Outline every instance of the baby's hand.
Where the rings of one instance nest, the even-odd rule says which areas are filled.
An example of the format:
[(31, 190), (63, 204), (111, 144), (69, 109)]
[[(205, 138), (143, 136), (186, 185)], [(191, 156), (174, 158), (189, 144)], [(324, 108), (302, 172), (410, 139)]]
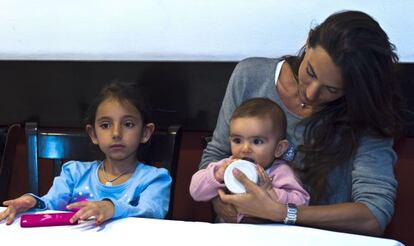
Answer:
[(272, 188), (272, 181), (265, 171), (262, 166), (258, 165), (256, 165), (256, 169), (258, 173), (259, 181), (259, 186), (260, 186), (267, 190), (271, 190)]
[(276, 192), (273, 190), (272, 179), (273, 178), (269, 177), (265, 170), (259, 165), (257, 165), (256, 168), (258, 172), (259, 180), (259, 186), (260, 186), (265, 189), (268, 194), (272, 199), (272, 200), (277, 201), (279, 200), (279, 198)]
[(7, 206), (7, 209), (0, 213), (0, 221), (2, 221), (6, 218), (6, 224), (8, 225), (12, 224), (15, 218), (18, 213), (24, 212), (32, 208), (36, 205), (36, 199), (33, 197), (29, 195), (25, 195), (13, 200), (8, 200), (3, 202), (3, 205)]
[(114, 211), (114, 204), (109, 200), (103, 200), (101, 201), (84, 201), (72, 203), (67, 206), (67, 209), (79, 209), (75, 214), (70, 220), (71, 223), (75, 223), (78, 220), (86, 220), (94, 215), (96, 219), (96, 224), (100, 224), (105, 221), (113, 217)]
[(233, 159), (226, 159), (221, 166), (216, 169), (214, 173), (215, 178), (219, 183), (223, 183), (224, 181), (224, 175), (226, 168), (235, 160)]

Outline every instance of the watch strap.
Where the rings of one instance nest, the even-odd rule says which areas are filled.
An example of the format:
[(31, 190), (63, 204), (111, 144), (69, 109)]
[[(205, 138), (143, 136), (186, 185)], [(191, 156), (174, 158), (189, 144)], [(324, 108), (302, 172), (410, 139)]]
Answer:
[(297, 217), (298, 209), (296, 205), (292, 203), (288, 203), (286, 206), (287, 210), (287, 213), (285, 218), (283, 222), (286, 224), (295, 224), (297, 219)]

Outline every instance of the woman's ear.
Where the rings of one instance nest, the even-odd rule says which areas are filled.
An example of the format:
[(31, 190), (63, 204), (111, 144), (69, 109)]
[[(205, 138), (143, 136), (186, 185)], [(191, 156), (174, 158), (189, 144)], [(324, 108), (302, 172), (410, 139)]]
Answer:
[(155, 124), (153, 123), (147, 123), (143, 128), (143, 130), (140, 143), (146, 143), (151, 137), (155, 130)]
[(94, 127), (90, 124), (87, 124), (85, 128), (87, 133), (89, 136), (92, 142), (97, 145), (98, 143), (98, 141)]
[(287, 150), (289, 145), (288, 140), (284, 139), (282, 140), (280, 140), (276, 147), (275, 153), (275, 157), (278, 158), (280, 158)]

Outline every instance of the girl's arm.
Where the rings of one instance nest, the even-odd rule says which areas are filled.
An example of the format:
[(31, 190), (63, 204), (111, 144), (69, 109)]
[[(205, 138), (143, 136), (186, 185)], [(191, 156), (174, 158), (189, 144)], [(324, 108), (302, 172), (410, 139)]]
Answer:
[[(70, 165), (65, 164), (62, 168), (62, 171), (60, 175), (54, 179), (53, 185), (47, 194), (41, 198), (33, 194), (26, 194), (16, 199), (6, 201), (2, 204), (9, 207), (0, 214), (0, 220), (7, 219), (6, 223), (11, 224), (18, 213), (21, 213), (33, 208), (42, 209), (66, 210), (66, 206), (69, 201), (70, 193), (73, 186), (72, 175), (70, 169), (73, 168), (77, 169), (74, 164)], [(74, 162), (68, 162), (69, 164)]]
[(281, 163), (274, 167), (271, 171), (269, 175), (271, 179), (272, 186), (269, 195), (276, 201), (283, 204), (292, 203), (296, 204), (297, 206), (308, 205), (310, 197), (307, 191), (303, 188), (298, 180), (297, 180), (293, 171), (286, 163)]
[[(218, 190), (225, 187), (223, 178), (225, 169), (231, 161), (230, 157), (217, 162), (213, 162), (208, 165), (205, 169), (201, 169), (195, 173), (192, 177), (189, 189), (190, 194), (195, 201), (209, 201), (218, 195)], [(215, 173), (220, 172), (221, 180), (217, 180)], [(224, 170), (218, 170), (222, 168)]]
[(36, 199), (32, 196), (26, 194), (16, 199), (4, 201), (3, 205), (7, 206), (6, 210), (0, 212), (0, 221), (6, 220), (6, 224), (8, 225), (12, 224), (17, 214), (24, 212), (36, 206)]
[(79, 165), (79, 162), (75, 161), (70, 161), (63, 164), (61, 172), (59, 176), (55, 177), (52, 185), (47, 194), (43, 196), (38, 199), (38, 208), (42, 209), (61, 210), (67, 210), (66, 206), (72, 199), (72, 193), (75, 184), (74, 180), (75, 180), (74, 176), (83, 176), (83, 170), (86, 170), (83, 165)]
[[(147, 182), (145, 189), (140, 194), (136, 206), (123, 201), (108, 198), (114, 205), (114, 213), (113, 218), (135, 217), (154, 218), (162, 219), (166, 216), (169, 208), (170, 196), (170, 192), (172, 179), (167, 170), (163, 168), (157, 168), (145, 174), (146, 184)], [(136, 180), (135, 184), (137, 187), (141, 185), (142, 180)]]

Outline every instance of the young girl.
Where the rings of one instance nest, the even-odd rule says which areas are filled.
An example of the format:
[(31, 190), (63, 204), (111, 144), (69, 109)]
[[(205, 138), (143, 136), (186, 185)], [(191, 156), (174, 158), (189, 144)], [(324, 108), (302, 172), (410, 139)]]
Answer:
[(172, 180), (166, 169), (149, 166), (137, 160), (137, 152), (140, 144), (148, 142), (156, 126), (150, 121), (148, 110), (141, 96), (137, 95), (137, 90), (133, 84), (114, 82), (103, 88), (98, 98), (93, 102), (88, 111), (86, 130), (94, 144), (99, 146), (100, 150), (105, 154), (105, 160), (91, 162), (69, 161), (63, 165), (60, 176), (56, 177), (52, 186), (48, 193), (40, 198), (32, 194), (26, 194), (16, 199), (5, 201), (6, 210), (0, 213), (0, 221), (6, 219), (8, 224), (12, 223), (17, 213), (23, 212), (33, 208), (60, 210), (68, 210), (79, 209), (71, 219), (72, 223), (78, 220), (85, 220), (95, 215), (97, 225), (111, 218), (120, 218), (134, 216), (152, 218), (165, 218), (169, 205), (170, 188)]

